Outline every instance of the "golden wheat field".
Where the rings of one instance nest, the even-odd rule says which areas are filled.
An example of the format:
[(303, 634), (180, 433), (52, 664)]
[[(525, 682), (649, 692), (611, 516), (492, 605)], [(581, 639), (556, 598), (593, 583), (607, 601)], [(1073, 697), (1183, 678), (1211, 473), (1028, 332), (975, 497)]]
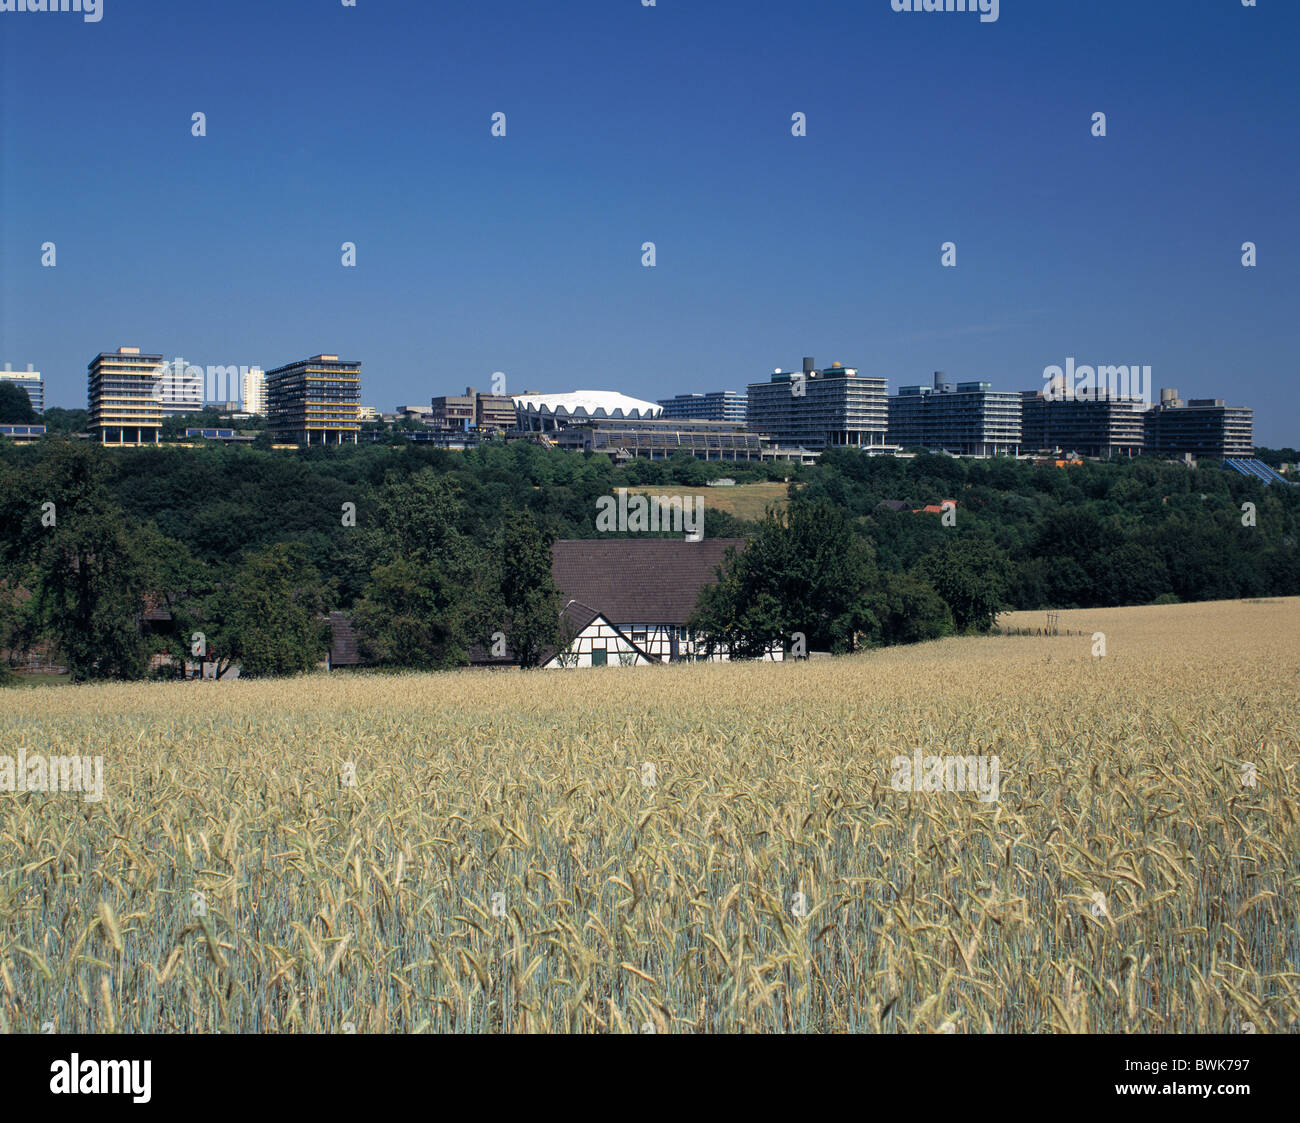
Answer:
[[(318, 675), (294, 681), (100, 686), (0, 693), (0, 753), (103, 756), (105, 795), (97, 804), (74, 792), (0, 793), (0, 1028), (11, 1032), (802, 1031), (899, 1032), (1295, 1032), (1300, 1016), (1300, 781), (1297, 777), (1300, 599), (1061, 613), (1060, 624), (1086, 636), (964, 638), (813, 662), (428, 675)], [(996, 803), (970, 792), (893, 790), (891, 759), (914, 753), (998, 755), (1002, 778)], [(1037, 612), (1003, 618), (1011, 626), (1043, 623)], [(1106, 634), (1106, 657), (1093, 657), (1093, 631)]]

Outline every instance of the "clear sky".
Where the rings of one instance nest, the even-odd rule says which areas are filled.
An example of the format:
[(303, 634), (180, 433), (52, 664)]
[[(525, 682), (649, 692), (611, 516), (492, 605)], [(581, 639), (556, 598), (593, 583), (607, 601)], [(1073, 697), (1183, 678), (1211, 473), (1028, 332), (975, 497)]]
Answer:
[[(644, 398), (744, 386), (809, 355), (887, 377), (891, 392), (944, 369), (950, 381), (988, 380), (999, 390), (1038, 388), (1048, 364), (1150, 364), (1155, 385), (1254, 407), (1259, 444), (1300, 446), (1300, 157), (1300, 0), (1001, 0), (996, 22), (968, 13), (897, 13), (883, 0), (553, 0), (274, 0), (106, 0), (98, 23), (73, 13), (0, 12), (0, 361), (45, 372), (48, 405), (85, 406), (85, 367), (93, 355), (125, 344), (202, 364), (280, 364), (325, 351), (363, 362), (363, 401), (384, 410), (489, 383), (502, 370), (509, 390), (613, 389)], [(1258, 244), (1258, 267), (1241, 267), (1244, 241)], [(941, 267), (940, 245), (956, 243), (957, 267)], [(357, 267), (341, 266), (342, 242), (357, 244)], [(57, 244), (57, 266), (41, 267), (43, 242)], [(1107, 137), (1091, 136), (1095, 111), (1107, 113)], [(206, 113), (206, 137), (191, 136), (192, 113)], [(807, 114), (806, 137), (791, 136), (793, 113)], [(506, 137), (490, 135), (494, 112), (506, 113)], [(642, 267), (644, 241), (655, 242), (657, 265)]]

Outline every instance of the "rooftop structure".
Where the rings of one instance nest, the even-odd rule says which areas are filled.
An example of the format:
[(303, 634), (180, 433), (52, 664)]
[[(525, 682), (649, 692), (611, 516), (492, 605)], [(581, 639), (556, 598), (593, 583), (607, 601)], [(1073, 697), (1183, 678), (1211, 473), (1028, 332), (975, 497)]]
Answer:
[(556, 394), (531, 393), (513, 396), (519, 429), (541, 431), (563, 428), (571, 422), (595, 418), (650, 419), (659, 416), (662, 411), (659, 405), (610, 391), (576, 391)]

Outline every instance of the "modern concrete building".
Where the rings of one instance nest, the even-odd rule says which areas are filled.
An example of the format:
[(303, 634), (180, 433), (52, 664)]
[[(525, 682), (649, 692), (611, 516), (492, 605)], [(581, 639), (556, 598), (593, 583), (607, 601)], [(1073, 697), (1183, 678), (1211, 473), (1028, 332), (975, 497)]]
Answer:
[(901, 387), (897, 396), (889, 398), (888, 441), (903, 447), (916, 447), (966, 456), (982, 457), (1018, 454), (1021, 444), (1021, 403), (1017, 393), (992, 391), (991, 383), (975, 381), (953, 384), (946, 381), (942, 372), (934, 372), (932, 388), (921, 385)]
[(660, 399), (658, 403), (662, 410), (661, 416), (666, 419), (725, 421), (737, 426), (744, 426), (747, 418), (747, 395), (735, 391), (726, 390), (704, 393), (681, 394), (671, 398)]
[(768, 381), (748, 385), (747, 426), (750, 431), (768, 436), (777, 444), (812, 449), (840, 447), (884, 450), (888, 425), (888, 404), (885, 378), (859, 375), (858, 370), (836, 363), (822, 370), (815, 369), (813, 358), (805, 358), (802, 373), (775, 372)]
[(241, 392), (244, 411), (252, 414), (265, 416), (267, 412), (266, 374), (260, 367), (255, 365), (243, 372)]
[(1051, 396), (1040, 390), (1021, 391), (1022, 450), (1028, 453), (1056, 451), (1106, 459), (1140, 454), (1144, 448), (1143, 415), (1144, 402), (1139, 398), (1106, 397), (1091, 399)]
[(509, 396), (478, 392), (474, 387), (467, 387), (464, 395), (447, 395), (433, 398), (430, 419), (437, 427), (448, 429), (514, 430), (517, 424), (514, 399)]
[(573, 424), (553, 434), (553, 443), (561, 449), (608, 454), (617, 462), (634, 458), (667, 459), (681, 452), (703, 460), (759, 461), (764, 458), (760, 437), (730, 422), (652, 419), (593, 418)]
[(6, 363), (4, 371), (0, 373), (0, 380), (13, 382), (25, 390), (36, 413), (41, 414), (45, 409), (43, 379), (40, 372), (34, 370), (32, 364), (28, 364), (26, 371), (13, 371), (10, 363)]
[(505, 431), (514, 430), (517, 426), (517, 415), (513, 398), (505, 395), (477, 392), (471, 387), (469, 391), (474, 394), (476, 402), (476, 425), (483, 430), (498, 430)]
[(1187, 455), (1216, 459), (1249, 457), (1253, 455), (1253, 409), (1227, 406), (1224, 399), (1199, 399), (1181, 400), (1176, 389), (1160, 389), (1160, 402), (1145, 413), (1144, 422), (1145, 451), (1152, 455), (1173, 457)]
[(431, 423), (440, 428), (467, 430), (475, 425), (475, 400), (468, 390), (463, 395), (447, 395), (431, 398), (432, 411), (427, 415)]
[(358, 417), (361, 388), (361, 362), (340, 360), (337, 355), (322, 354), (277, 368), (266, 373), (268, 428), (274, 441), (296, 443), (300, 445), (356, 443), (360, 429)]
[(159, 443), (163, 414), (160, 399), (160, 384), (165, 367), (162, 356), (141, 354), (139, 347), (120, 347), (117, 351), (100, 353), (88, 365), (88, 426), (92, 435), (104, 444), (135, 445)]

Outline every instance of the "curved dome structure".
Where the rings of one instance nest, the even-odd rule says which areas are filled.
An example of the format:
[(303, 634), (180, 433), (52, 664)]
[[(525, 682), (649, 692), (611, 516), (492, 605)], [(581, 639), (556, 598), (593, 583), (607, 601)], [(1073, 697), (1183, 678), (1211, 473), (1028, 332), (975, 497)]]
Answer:
[(659, 405), (612, 391), (575, 391), (566, 393), (545, 393), (518, 395), (512, 396), (521, 427), (528, 429), (553, 429), (573, 421), (580, 421), (592, 418), (609, 418), (642, 420), (658, 417), (663, 410)]

